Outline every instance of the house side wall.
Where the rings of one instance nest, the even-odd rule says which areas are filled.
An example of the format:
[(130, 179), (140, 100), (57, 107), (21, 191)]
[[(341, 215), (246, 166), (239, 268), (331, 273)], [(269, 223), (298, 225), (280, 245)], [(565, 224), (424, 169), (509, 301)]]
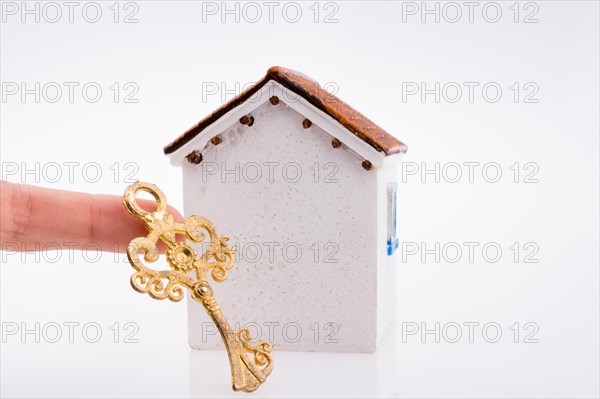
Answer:
[[(378, 177), (376, 168), (366, 171), (361, 164), (363, 159), (346, 147), (332, 148), (332, 137), (315, 124), (307, 129), (303, 128), (304, 117), (281, 101), (277, 106), (267, 102), (253, 111), (254, 123), (249, 127), (232, 120), (232, 126), (221, 133), (222, 143), (215, 146), (209, 142), (201, 150), (204, 159), (199, 165), (183, 164), (185, 215), (196, 214), (206, 216), (215, 223), (220, 233), (230, 235), (230, 244), (238, 246), (236, 261), (225, 283), (211, 283), (222, 310), (234, 328), (247, 326), (254, 336), (274, 341), (277, 349), (286, 350), (343, 351), (371, 352), (375, 349), (377, 334), (377, 253), (380, 249), (377, 225)], [(189, 299), (189, 341), (193, 348), (221, 348), (219, 335), (200, 304)]]
[[(379, 221), (377, 231), (377, 265), (377, 283), (378, 287), (377, 294), (377, 344), (379, 345), (397, 314), (397, 268), (400, 266), (399, 259), (400, 248), (395, 249), (391, 255), (388, 254), (388, 221), (390, 217), (388, 208), (389, 198), (389, 184), (397, 184), (397, 196), (400, 196), (401, 187), (398, 183), (398, 171), (396, 163), (389, 163), (378, 170), (377, 199), (377, 220)], [(402, 237), (401, 214), (401, 210), (396, 207), (397, 216), (396, 225), (396, 236), (400, 241)]]

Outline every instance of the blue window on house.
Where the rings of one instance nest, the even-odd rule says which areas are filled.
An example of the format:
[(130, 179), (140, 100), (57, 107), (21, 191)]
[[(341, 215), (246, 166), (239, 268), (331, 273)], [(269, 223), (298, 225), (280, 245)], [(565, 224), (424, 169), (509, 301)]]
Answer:
[(396, 229), (397, 219), (397, 183), (392, 183), (388, 185), (388, 228), (387, 247), (387, 251), (388, 255), (392, 255), (394, 251), (398, 248), (398, 241)]

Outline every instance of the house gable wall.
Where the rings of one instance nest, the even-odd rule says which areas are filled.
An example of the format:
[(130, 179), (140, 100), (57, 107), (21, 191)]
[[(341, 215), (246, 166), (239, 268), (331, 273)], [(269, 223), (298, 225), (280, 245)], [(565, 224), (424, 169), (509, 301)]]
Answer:
[[(247, 325), (255, 336), (274, 341), (280, 350), (374, 351), (377, 337), (377, 254), (379, 250), (377, 221), (378, 181), (377, 169), (365, 170), (361, 164), (365, 156), (377, 155), (376, 151), (360, 142), (362, 155), (344, 144), (338, 148), (332, 147), (332, 138), (339, 135), (339, 130), (322, 129), (316, 121), (306, 130), (302, 123), (306, 116), (297, 112), (298, 106), (281, 101), (276, 105), (271, 104), (266, 95), (261, 105), (253, 104), (254, 123), (249, 127), (232, 118), (229, 124), (196, 139), (195, 149), (202, 151), (203, 159), (197, 166), (183, 161), (185, 215), (198, 214), (207, 217), (217, 225), (220, 233), (230, 235), (230, 243), (238, 246), (237, 258), (226, 282), (212, 284), (222, 309), (234, 328)], [(195, 348), (213, 348), (221, 345), (219, 336), (201, 306), (194, 301), (188, 301), (190, 345)], [(216, 134), (223, 140), (217, 146), (209, 142)]]

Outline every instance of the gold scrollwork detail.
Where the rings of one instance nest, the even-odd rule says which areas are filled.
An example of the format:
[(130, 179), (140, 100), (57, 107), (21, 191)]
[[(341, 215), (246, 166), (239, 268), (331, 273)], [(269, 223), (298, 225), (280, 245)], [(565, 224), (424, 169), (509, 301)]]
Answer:
[(152, 297), (156, 299), (169, 299), (175, 302), (179, 301), (184, 298), (184, 286), (177, 278), (173, 278), (170, 276), (162, 276), (155, 271), (147, 269), (134, 273), (131, 277), (131, 286), (137, 291), (143, 293), (147, 293)]
[(241, 328), (236, 332), (237, 337), (246, 351), (252, 353), (254, 356), (254, 360), (257, 365), (263, 367), (262, 372), (268, 375), (272, 366), (272, 363), (270, 355), (272, 348), (271, 344), (266, 341), (260, 341), (254, 346), (251, 344), (252, 336), (250, 332), (247, 328)]

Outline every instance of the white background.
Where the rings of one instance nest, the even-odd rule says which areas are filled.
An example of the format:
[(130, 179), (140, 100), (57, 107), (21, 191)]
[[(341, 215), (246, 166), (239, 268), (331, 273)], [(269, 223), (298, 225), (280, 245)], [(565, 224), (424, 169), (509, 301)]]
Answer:
[[(464, 246), (462, 258), (409, 255), (398, 266), (399, 319), (376, 354), (275, 353), (275, 371), (254, 396), (553, 397), (599, 397), (598, 150), (599, 7), (597, 2), (497, 2), (503, 14), (494, 24), (496, 6), (478, 2), (470, 23), (467, 6), (458, 2), (463, 18), (451, 24), (457, 10), (438, 2), (441, 17), (406, 14), (421, 2), (321, 2), (316, 23), (313, 2), (299, 3), (303, 16), (293, 24), (294, 12), (284, 15), (281, 2), (269, 23), (268, 7), (259, 1), (263, 19), (251, 24), (256, 12), (239, 4), (239, 23), (233, 15), (204, 15), (201, 2), (137, 2), (136, 23), (123, 23), (122, 18), (136, 9), (121, 3), (119, 21), (115, 24), (112, 2), (99, 2), (103, 16), (94, 24), (82, 17), (83, 1), (75, 10), (73, 23), (68, 22), (68, 7), (59, 2), (63, 17), (54, 24), (55, 10), (47, 8), (37, 24), (34, 15), (17, 15), (2, 14), (0, 68), (3, 91), (1, 110), (2, 179), (56, 188), (120, 195), (127, 184), (125, 172), (135, 171), (133, 178), (158, 183), (174, 206), (182, 205), (180, 174), (162, 154), (162, 147), (218, 106), (234, 94), (207, 95), (206, 88), (223, 85), (233, 92), (260, 78), (272, 64), (286, 66), (308, 74), (410, 146), (405, 160), (418, 168), (462, 164), (462, 179), (451, 184), (456, 168), (436, 182), (433, 175), (409, 175), (400, 183), (400, 242), (443, 246), (449, 243), (479, 242), (472, 263)], [(140, 397), (230, 396), (228, 363), (224, 351), (191, 352), (187, 344), (186, 305), (155, 301), (132, 290), (128, 280), (132, 270), (123, 257), (91, 250), (88, 254), (46, 251), (36, 256), (1, 252), (1, 319), (4, 327), (62, 324), (62, 340), (53, 344), (43, 337), (36, 343), (33, 334), (4, 336), (1, 348), (1, 393), (3, 397), (55, 396)], [(33, 96), (6, 95), (7, 82), (32, 88), (52, 81), (64, 86), (63, 98), (51, 104), (54, 92), (43, 93), (38, 104)], [(432, 95), (402, 97), (411, 82), (431, 88), (454, 81), (464, 89), (462, 98), (453, 104), (454, 92), (443, 93), (438, 103)], [(87, 343), (81, 332), (83, 324), (97, 322), (104, 334), (98, 343)], [(98, 102), (92, 104), (82, 97), (81, 86), (94, 81), (104, 90)], [(500, 86), (503, 93), (497, 102), (486, 101), (480, 88), (491, 82)], [(490, 241), (503, 250), (495, 264), (482, 256), (481, 248)], [(495, 175), (482, 175), (482, 165), (496, 162), (503, 174), (497, 183), (486, 182)], [(402, 334), (412, 327), (434, 329), (440, 322), (441, 337)], [(127, 81), (137, 85), (136, 104), (122, 101)], [(136, 343), (124, 343), (126, 322), (137, 323)], [(482, 333), (485, 323), (496, 323), (503, 330), (498, 342), (490, 343), (494, 330)], [(537, 246), (536, 263), (524, 263), (525, 243)], [(536, 182), (524, 183), (527, 162), (537, 166)], [(534, 103), (524, 102), (526, 84), (538, 89)], [(94, 183), (94, 164), (84, 175), (82, 167), (95, 161), (103, 176)], [(71, 104), (64, 82), (79, 82)], [(80, 323), (70, 344), (65, 322)], [(471, 103), (464, 81), (479, 83)], [(480, 162), (470, 183), (465, 162)], [(110, 87), (116, 81), (123, 92), (116, 104)], [(462, 326), (462, 337), (454, 344), (453, 323)], [(522, 89), (517, 103), (510, 87), (517, 81)], [(465, 324), (478, 323), (471, 343)], [(71, 180), (64, 162), (77, 162)], [(510, 247), (517, 241), (521, 252), (517, 262)], [(526, 335), (537, 326), (534, 342), (524, 343)], [(334, 10), (336, 23), (324, 23), (323, 18)], [(118, 344), (110, 326), (120, 322)], [(54, 162), (61, 165), (61, 177), (55, 181)], [(516, 182), (512, 165), (517, 161), (521, 172)], [(39, 173), (26, 174), (38, 161)], [(520, 333), (515, 344), (515, 323)]]

